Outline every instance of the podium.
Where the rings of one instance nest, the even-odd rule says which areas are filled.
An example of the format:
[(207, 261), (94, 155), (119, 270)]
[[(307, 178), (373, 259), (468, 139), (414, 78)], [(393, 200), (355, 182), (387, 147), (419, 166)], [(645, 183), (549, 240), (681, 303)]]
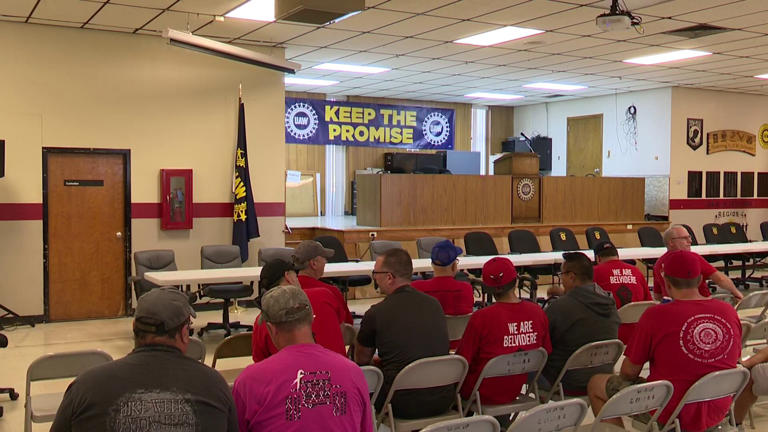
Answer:
[(539, 156), (535, 153), (508, 153), (494, 161), (494, 175), (510, 175), (512, 179), (511, 192), (512, 196), (511, 223), (532, 222), (541, 222), (541, 178), (539, 172)]

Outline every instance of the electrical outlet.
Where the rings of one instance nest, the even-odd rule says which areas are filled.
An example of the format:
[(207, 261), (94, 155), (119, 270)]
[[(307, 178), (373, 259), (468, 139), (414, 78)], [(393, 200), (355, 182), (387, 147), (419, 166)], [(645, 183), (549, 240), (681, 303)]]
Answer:
[(369, 237), (374, 238), (376, 238), (377, 234), (377, 232), (369, 232)]
[(631, 224), (627, 224), (626, 227), (628, 229), (632, 229), (633, 227), (633, 225)]

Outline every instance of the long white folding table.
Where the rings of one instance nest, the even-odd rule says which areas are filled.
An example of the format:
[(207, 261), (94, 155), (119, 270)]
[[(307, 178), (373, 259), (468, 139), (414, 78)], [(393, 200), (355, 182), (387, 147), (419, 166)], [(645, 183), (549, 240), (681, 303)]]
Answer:
[[(242, 268), (183, 270), (145, 273), (145, 278), (151, 282), (160, 285), (182, 285), (258, 281), (261, 267), (240, 267)], [(692, 246), (692, 250), (702, 255), (755, 254), (768, 252), (768, 241), (757, 242)], [(374, 261), (360, 261), (362, 262), (328, 263), (325, 268), (324, 277), (331, 277), (370, 274), (374, 266)], [(543, 252), (530, 254), (500, 255), (511, 259), (516, 266), (524, 266), (553, 264), (562, 262), (562, 252)], [(656, 259), (666, 252), (666, 248), (657, 248), (638, 247), (619, 249), (619, 255), (621, 259)], [(461, 256), (458, 264), (460, 269), (472, 269), (481, 268), (483, 264), (495, 256)], [(431, 259), (413, 259), (414, 272), (431, 271)], [(591, 250), (580, 251), (593, 258), (593, 254)]]

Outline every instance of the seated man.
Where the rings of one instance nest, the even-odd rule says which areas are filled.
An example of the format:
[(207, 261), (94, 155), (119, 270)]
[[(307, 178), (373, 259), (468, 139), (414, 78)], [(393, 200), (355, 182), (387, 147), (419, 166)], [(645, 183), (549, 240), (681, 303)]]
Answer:
[(741, 362), (742, 366), (750, 370), (750, 379), (743, 391), (737, 397), (734, 408), (734, 414), (737, 425), (741, 425), (748, 413), (752, 405), (757, 401), (758, 397), (768, 395), (768, 346), (751, 357)]
[[(594, 282), (604, 290), (613, 294), (617, 309), (631, 302), (646, 301), (652, 300), (646, 279), (638, 268), (620, 260), (616, 247), (609, 241), (602, 241), (595, 245), (594, 252), (595, 258), (598, 264), (594, 268)], [(618, 331), (618, 337), (623, 343), (628, 344), (634, 331), (635, 323), (631, 324), (621, 324)]]
[(229, 387), (221, 375), (210, 367), (184, 355), (188, 346), (191, 318), (196, 316), (187, 296), (176, 288), (162, 287), (151, 290), (138, 299), (133, 325), (135, 349), (124, 358), (93, 368), (83, 373), (69, 384), (50, 431), (104, 431), (113, 432), (139, 429), (148, 430), (221, 431), (238, 432), (237, 416)]
[[(386, 297), (367, 311), (363, 317), (355, 346), (355, 360), (360, 365), (372, 364), (374, 351), (378, 350), (384, 382), (378, 398), (375, 402), (376, 410), (380, 412), (396, 375), (406, 366), (415, 360), (449, 354), (449, 345), (446, 321), (442, 308), (435, 298), (415, 290), (410, 285), (413, 270), (411, 256), (404, 249), (390, 249), (376, 259), (372, 275), (380, 290)], [(394, 414), (401, 418), (417, 418), (440, 414), (448, 410), (455, 401), (455, 390), (454, 385), (436, 388), (399, 391), (392, 399)]]
[[(547, 317), (537, 304), (519, 299), (515, 294), (517, 282), (517, 272), (512, 262), (507, 258), (495, 257), (485, 263), (482, 270), (483, 283), (495, 298), (495, 303), (474, 313), (470, 319), (456, 353), (466, 358), (469, 364), (469, 369), (461, 390), (461, 395), (464, 400), (468, 400), (482, 370), (489, 360), (500, 355), (544, 347), (549, 354), (552, 350), (550, 342)], [(480, 398), (483, 404), (500, 404), (509, 403), (515, 400), (527, 379), (527, 375), (510, 376), (485, 379), (479, 388)], [(503, 429), (509, 426), (509, 415), (499, 419)]]
[[(560, 278), (565, 295), (551, 302), (545, 311), (549, 324), (549, 330), (552, 346), (552, 352), (543, 371), (543, 376), (549, 384), (553, 384), (569, 357), (578, 349), (588, 343), (605, 340), (616, 339), (619, 323), (616, 306), (612, 296), (593, 282), (593, 267), (590, 259), (581, 252), (563, 253), (564, 261), (561, 268)], [(612, 373), (612, 365), (605, 365), (592, 368), (570, 371), (561, 380), (565, 393), (576, 395), (586, 394), (586, 387), (591, 376), (597, 373)]]
[(472, 313), (474, 301), (472, 286), (466, 282), (458, 281), (454, 278), (458, 270), (458, 264), (457, 257), (464, 251), (457, 247), (448, 239), (435, 244), (431, 252), (431, 263), (434, 274), (433, 279), (412, 281), (413, 288), (436, 298), (441, 305), (446, 315), (464, 315)]
[[(663, 236), (664, 242), (667, 248), (667, 252), (658, 259), (653, 268), (653, 296), (655, 301), (660, 301), (665, 297), (669, 296), (665, 285), (665, 281), (663, 277), (663, 270), (667, 256), (673, 251), (680, 250), (690, 251), (691, 245), (691, 239), (690, 235), (683, 225), (673, 225), (665, 231)], [(735, 286), (733, 282), (728, 276), (717, 270), (702, 257), (698, 255), (700, 261), (699, 266), (702, 278), (698, 288), (699, 292), (703, 297), (708, 297), (712, 295), (706, 281), (711, 280), (720, 288), (729, 292), (738, 300), (742, 299), (743, 295)]]
[(342, 293), (337, 287), (318, 280), (323, 276), (327, 258), (333, 257), (334, 253), (332, 249), (324, 248), (319, 242), (312, 240), (304, 240), (296, 248), (293, 255), (293, 265), (298, 271), (298, 280), (302, 289), (317, 288), (322, 288), (327, 290), (334, 296), (339, 313), (343, 315), (343, 321), (349, 324), (353, 324), (353, 318)]
[[(313, 308), (315, 317), (312, 323), (312, 332), (316, 343), (330, 350), (346, 356), (346, 352), (340, 325), (343, 319), (339, 314), (336, 299), (325, 288), (312, 288), (304, 290)], [(292, 265), (282, 259), (275, 259), (265, 264), (261, 271), (259, 282), (260, 299), (270, 290), (278, 286), (298, 286), (297, 276)], [(276, 353), (278, 349), (270, 337), (266, 326), (257, 317), (252, 336), (252, 355), (254, 362), (258, 362)]]
[[(651, 363), (648, 381), (669, 380), (674, 386), (673, 396), (657, 421), (662, 425), (667, 421), (684, 394), (695, 381), (707, 374), (719, 370), (735, 368), (741, 352), (741, 325), (737, 314), (731, 305), (702, 296), (698, 289), (701, 279), (700, 256), (690, 251), (678, 250), (669, 253), (665, 261), (663, 277), (673, 301), (651, 307), (643, 315), (638, 323), (633, 340), (626, 349), (625, 356), (619, 375), (596, 375), (589, 383), (589, 395), (593, 410), (596, 414), (609, 398), (624, 387), (644, 380), (638, 377), (645, 362)], [(729, 411), (730, 397), (686, 405), (678, 416), (682, 429), (688, 431), (703, 431), (720, 423)], [(611, 419), (614, 424), (621, 425), (621, 419)]]
[(235, 381), (232, 393), (237, 407), (240, 432), (261, 431), (289, 431), (326, 430), (356, 432), (361, 431), (372, 431), (373, 423), (368, 390), (365, 378), (359, 367), (349, 360), (314, 343), (312, 331), (313, 309), (307, 296), (298, 286), (277, 286), (262, 297), (262, 313), (258, 321), (266, 327), (270, 337), (279, 351), (263, 361), (248, 366)]

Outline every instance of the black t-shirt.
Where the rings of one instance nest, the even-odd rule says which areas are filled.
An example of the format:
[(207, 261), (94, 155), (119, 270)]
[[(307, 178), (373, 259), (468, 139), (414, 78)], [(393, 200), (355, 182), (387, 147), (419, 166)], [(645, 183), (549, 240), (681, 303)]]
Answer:
[(137, 348), (124, 358), (93, 368), (83, 373), (69, 385), (51, 428), (51, 432), (78, 431), (105, 431), (109, 432), (143, 430), (149, 431), (164, 430), (199, 432), (238, 431), (237, 417), (231, 393), (225, 381), (217, 371), (183, 355), (180, 350), (170, 346), (152, 345)]
[[(380, 302), (372, 306), (363, 317), (357, 339), (358, 343), (363, 346), (377, 349), (381, 362), (380, 366), (384, 375), (384, 384), (376, 404), (379, 410), (395, 377), (399, 371), (415, 360), (449, 354), (449, 344), (446, 321), (442, 308), (437, 300), (406, 285), (397, 289)], [(434, 391), (430, 394), (403, 392), (403, 398), (398, 391), (397, 399), (404, 403), (393, 402), (397, 414), (399, 405), (406, 406), (405, 399), (418, 400), (422, 406), (428, 405), (427, 398), (433, 396), (437, 399), (436, 404), (440, 407), (449, 392)]]

